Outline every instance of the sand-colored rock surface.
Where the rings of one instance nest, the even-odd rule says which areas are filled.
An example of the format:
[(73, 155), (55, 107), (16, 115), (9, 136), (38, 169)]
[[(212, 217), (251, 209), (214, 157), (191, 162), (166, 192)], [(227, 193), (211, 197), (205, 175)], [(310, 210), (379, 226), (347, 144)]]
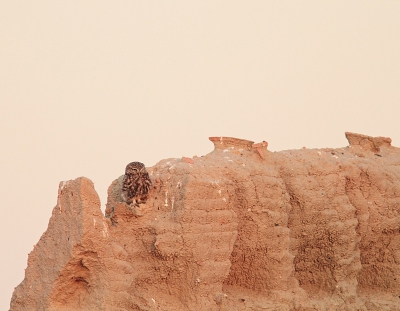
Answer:
[(60, 183), (58, 201), (46, 231), (30, 254), (24, 280), (14, 291), (11, 303), (11, 310), (220, 310), (400, 310), (400, 149), (392, 146), (389, 138), (346, 133), (350, 146), (337, 149), (309, 149), (268, 152), (266, 142), (255, 144), (251, 141), (221, 137), (210, 137), (215, 146), (214, 152), (202, 157), (163, 160), (148, 170), (153, 183), (148, 202), (137, 207), (128, 207), (120, 198), (122, 176), (114, 181), (109, 188), (105, 216), (101, 212), (99, 199), (90, 180), (83, 177), (72, 181)]

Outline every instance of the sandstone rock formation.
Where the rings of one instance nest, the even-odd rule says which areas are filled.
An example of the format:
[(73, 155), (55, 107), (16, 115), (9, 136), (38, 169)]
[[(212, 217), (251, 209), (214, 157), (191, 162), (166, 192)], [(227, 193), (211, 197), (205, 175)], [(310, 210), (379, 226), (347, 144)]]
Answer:
[(214, 152), (202, 157), (163, 160), (148, 170), (153, 182), (149, 201), (138, 207), (130, 207), (120, 201), (121, 177), (115, 180), (109, 188), (105, 217), (101, 212), (99, 199), (90, 180), (83, 177), (72, 181), (60, 183), (58, 201), (46, 231), (29, 256), (25, 280), (14, 290), (10, 310), (293, 310), (400, 310), (400, 149), (392, 146), (389, 138), (375, 138), (358, 134), (346, 133), (350, 146), (337, 149), (309, 149), (268, 152), (266, 141), (255, 145), (251, 141), (222, 137), (210, 137), (215, 146)]

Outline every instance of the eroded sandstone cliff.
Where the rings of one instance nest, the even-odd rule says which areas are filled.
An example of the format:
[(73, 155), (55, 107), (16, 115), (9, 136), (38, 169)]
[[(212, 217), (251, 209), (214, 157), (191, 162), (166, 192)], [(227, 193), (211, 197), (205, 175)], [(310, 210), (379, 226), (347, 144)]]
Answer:
[(251, 141), (222, 137), (210, 137), (215, 146), (214, 152), (202, 157), (163, 160), (153, 167), (148, 168), (153, 184), (148, 202), (132, 209), (120, 200), (122, 176), (109, 186), (106, 214), (102, 214), (98, 197), (91, 181), (83, 177), (72, 181), (60, 183), (58, 201), (46, 231), (30, 254), (24, 280), (15, 290), (11, 302), (11, 310), (291, 310), (400, 310), (400, 149), (393, 147), (389, 138), (346, 133), (350, 146), (337, 149), (309, 149), (268, 152), (266, 141), (255, 145)]

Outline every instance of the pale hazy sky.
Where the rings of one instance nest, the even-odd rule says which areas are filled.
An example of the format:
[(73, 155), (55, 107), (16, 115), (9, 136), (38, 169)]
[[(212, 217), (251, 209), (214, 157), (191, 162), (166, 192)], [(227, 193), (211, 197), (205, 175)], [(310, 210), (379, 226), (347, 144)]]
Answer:
[(213, 148), (208, 136), (231, 136), (257, 141), (268, 140), (270, 150), (347, 146), (344, 131), (351, 131), (374, 136), (390, 136), (395, 146), (400, 146), (400, 1), (98, 1), (13, 1), (0, 1), (0, 157), (2, 221), (0, 228), (0, 310), (7, 310), (13, 289), (23, 280), (28, 254), (45, 230), (56, 202), (59, 181), (85, 176), (93, 180), (104, 207), (107, 186), (122, 173), (127, 162), (138, 160), (150, 167), (163, 158), (208, 154)]

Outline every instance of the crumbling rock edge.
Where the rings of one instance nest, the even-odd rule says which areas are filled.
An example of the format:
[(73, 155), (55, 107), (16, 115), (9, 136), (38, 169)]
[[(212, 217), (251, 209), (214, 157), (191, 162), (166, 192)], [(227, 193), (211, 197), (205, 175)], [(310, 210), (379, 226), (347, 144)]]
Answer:
[(84, 177), (60, 183), (57, 204), (53, 211), (48, 228), (30, 254), (24, 280), (14, 291), (11, 301), (11, 310), (271, 310), (400, 310), (400, 149), (392, 146), (389, 138), (346, 133), (350, 145), (342, 149), (309, 149), (269, 152), (267, 142), (258, 143), (227, 137), (211, 137), (215, 150), (202, 157), (163, 160), (148, 169), (153, 182), (149, 200), (138, 207), (129, 207), (120, 200), (121, 176), (109, 186), (105, 215), (100, 211), (100, 202), (92, 182)]

